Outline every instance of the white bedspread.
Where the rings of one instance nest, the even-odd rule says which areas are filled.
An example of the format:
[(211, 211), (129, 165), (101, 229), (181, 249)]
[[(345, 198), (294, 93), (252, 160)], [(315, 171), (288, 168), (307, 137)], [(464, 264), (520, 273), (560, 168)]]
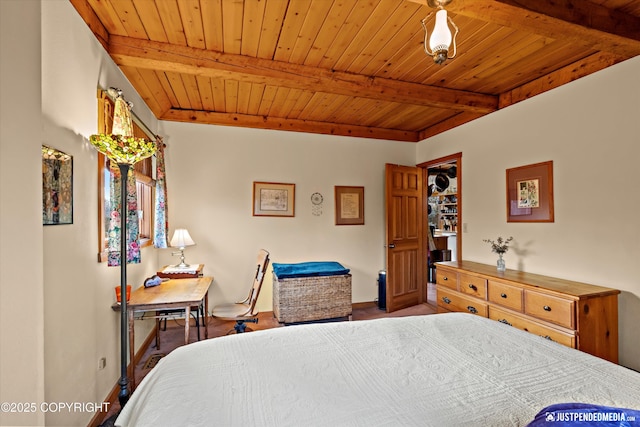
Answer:
[(640, 410), (640, 373), (633, 371), (494, 321), (464, 313), (451, 313), (425, 316), (292, 326), (211, 339), (179, 348), (166, 357), (145, 377), (116, 421), (116, 426), (297, 426), (524, 426), (545, 406), (556, 403), (581, 402)]

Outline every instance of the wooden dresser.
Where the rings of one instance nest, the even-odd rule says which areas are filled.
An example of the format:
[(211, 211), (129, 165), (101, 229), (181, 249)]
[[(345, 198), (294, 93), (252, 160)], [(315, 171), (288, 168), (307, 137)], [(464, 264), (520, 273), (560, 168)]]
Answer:
[(544, 337), (613, 362), (618, 363), (618, 307), (617, 298), (619, 290), (513, 270), (498, 272), (495, 266), (466, 261), (436, 263), (436, 275), (438, 312), (463, 311), (483, 316)]

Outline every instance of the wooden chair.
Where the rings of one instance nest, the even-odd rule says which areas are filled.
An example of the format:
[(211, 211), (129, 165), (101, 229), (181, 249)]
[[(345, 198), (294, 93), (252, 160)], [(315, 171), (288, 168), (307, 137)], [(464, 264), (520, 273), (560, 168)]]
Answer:
[(246, 323), (258, 323), (258, 311), (254, 310), (258, 298), (269, 262), (269, 252), (263, 249), (258, 252), (256, 271), (254, 276), (253, 283), (247, 298), (241, 302), (217, 305), (212, 309), (212, 316), (225, 320), (234, 320), (236, 323), (233, 330), (229, 331), (228, 334), (233, 332), (242, 333), (252, 329), (247, 329)]

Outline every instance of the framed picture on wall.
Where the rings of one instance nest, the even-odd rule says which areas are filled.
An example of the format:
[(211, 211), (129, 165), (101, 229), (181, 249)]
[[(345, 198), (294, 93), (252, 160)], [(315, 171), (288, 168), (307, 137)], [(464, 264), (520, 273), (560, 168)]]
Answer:
[(553, 161), (539, 163), (513, 168), (506, 170), (507, 204), (507, 222), (554, 222), (553, 172)]
[(335, 198), (336, 220), (336, 225), (364, 225), (364, 187), (335, 186)]
[(47, 146), (43, 145), (42, 148), (42, 217), (43, 225), (48, 225), (73, 224), (73, 161), (72, 156)]
[(253, 216), (295, 217), (295, 184), (263, 182), (253, 182)]

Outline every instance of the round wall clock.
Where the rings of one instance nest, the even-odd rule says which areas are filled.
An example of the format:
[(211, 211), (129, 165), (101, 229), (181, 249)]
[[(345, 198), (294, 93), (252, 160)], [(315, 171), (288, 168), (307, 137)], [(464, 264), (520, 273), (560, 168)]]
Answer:
[(314, 205), (318, 205), (322, 204), (323, 200), (323, 198), (322, 194), (316, 192), (311, 195), (311, 201)]
[(322, 209), (323, 197), (321, 193), (317, 192), (316, 192), (311, 195), (312, 209), (312, 214), (315, 216), (320, 216), (322, 213)]

